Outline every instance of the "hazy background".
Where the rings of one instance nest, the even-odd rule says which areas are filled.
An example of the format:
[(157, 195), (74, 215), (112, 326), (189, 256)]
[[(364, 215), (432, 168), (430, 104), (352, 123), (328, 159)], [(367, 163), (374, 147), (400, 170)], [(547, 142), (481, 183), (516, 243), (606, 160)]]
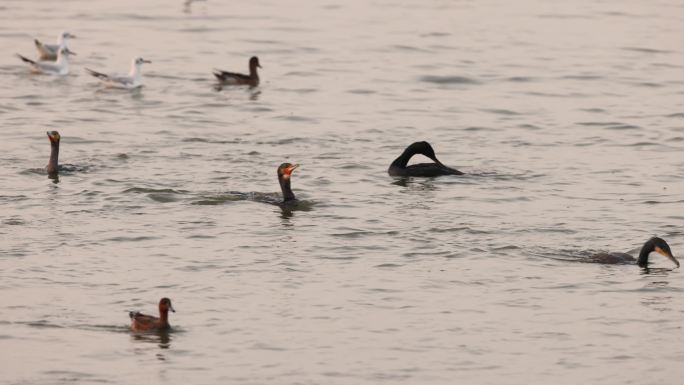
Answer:
[[(232, 2), (211, 0), (186, 6), (180, 1), (59, 1), (3, 0), (0, 4), (0, 123), (0, 240), (0, 382), (10, 384), (110, 383), (115, 384), (457, 384), (674, 384), (684, 376), (682, 271), (655, 268), (649, 275), (632, 265), (609, 266), (580, 262), (594, 250), (636, 252), (653, 234), (666, 238), (677, 257), (684, 253), (684, 48), (684, 4), (679, 1), (260, 1)], [(443, 163), (466, 172), (462, 177), (398, 180), (386, 176), (387, 165), (415, 140), (429, 140)], [(74, 32), (72, 74), (63, 78), (31, 74), (14, 53), (37, 57), (32, 38), (53, 42), (62, 29)], [(178, 312), (171, 315), (174, 332), (167, 336), (130, 334), (126, 309), (154, 313), (160, 297), (169, 296)], [(106, 90), (83, 69), (127, 73), (131, 57), (139, 55), (154, 62), (143, 69), (146, 86), (138, 92)], [(284, 161), (301, 163), (291, 183), (303, 206), (293, 211), (243, 198), (279, 192), (275, 168)], [(214, 90), (213, 68), (245, 72), (250, 55), (261, 58), (261, 87)], [(62, 133), (60, 162), (75, 166), (55, 183), (42, 172), (50, 152), (46, 129)], [(658, 266), (672, 267), (662, 256), (652, 256)]]

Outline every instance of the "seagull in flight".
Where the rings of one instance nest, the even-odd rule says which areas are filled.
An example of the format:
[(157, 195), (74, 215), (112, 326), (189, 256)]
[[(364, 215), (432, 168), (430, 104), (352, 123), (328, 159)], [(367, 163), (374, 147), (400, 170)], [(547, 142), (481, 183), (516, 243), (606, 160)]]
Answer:
[(132, 61), (130, 72), (127, 76), (119, 75), (111, 75), (99, 72), (86, 68), (86, 71), (91, 75), (103, 81), (108, 86), (106, 87), (131, 89), (138, 88), (143, 86), (141, 69), (142, 63), (151, 63), (151, 61), (143, 59), (142, 57), (135, 57)]
[(56, 61), (52, 62), (37, 62), (18, 54), (17, 55), (21, 60), (31, 65), (33, 72), (58, 75), (65, 75), (69, 74), (69, 68), (68, 57), (76, 54), (65, 47), (62, 47), (58, 52)]

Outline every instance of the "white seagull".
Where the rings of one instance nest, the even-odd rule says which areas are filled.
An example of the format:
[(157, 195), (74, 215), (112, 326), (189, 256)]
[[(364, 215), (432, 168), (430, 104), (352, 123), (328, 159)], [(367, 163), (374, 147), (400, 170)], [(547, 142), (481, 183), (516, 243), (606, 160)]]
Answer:
[(76, 54), (64, 46), (59, 51), (57, 55), (57, 60), (53, 62), (37, 62), (18, 54), (16, 55), (24, 62), (28, 63), (32, 66), (33, 72), (60, 75), (67, 75), (69, 72), (68, 56)]
[(86, 71), (93, 76), (105, 82), (108, 87), (131, 89), (141, 87), (143, 86), (141, 70), (142, 63), (151, 63), (151, 61), (143, 59), (142, 57), (137, 57), (132, 60), (131, 68), (128, 76), (114, 75), (110, 75), (102, 73), (86, 68)]
[(38, 40), (39, 39), (34, 39), (34, 41), (36, 48), (40, 54), (40, 60), (56, 60), (57, 58), (59, 49), (67, 46), (67, 40), (70, 38), (76, 38), (76, 36), (70, 33), (65, 31), (58, 36), (56, 44), (45, 44)]

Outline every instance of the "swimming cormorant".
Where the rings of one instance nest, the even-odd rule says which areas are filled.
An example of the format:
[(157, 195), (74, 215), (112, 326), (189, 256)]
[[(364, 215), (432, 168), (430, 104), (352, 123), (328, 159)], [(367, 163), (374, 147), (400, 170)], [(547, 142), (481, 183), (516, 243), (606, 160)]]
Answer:
[(281, 188), (283, 196), (283, 203), (291, 202), (296, 200), (295, 196), (291, 189), (290, 184), (290, 178), (292, 173), (300, 164), (283, 163), (278, 167), (277, 172), (278, 178)]
[(51, 153), (50, 157), (49, 162), (46, 167), (46, 170), (49, 176), (54, 176), (58, 174), (58, 160), (59, 154), (60, 134), (56, 131), (48, 131), (47, 134), (51, 144)]
[[(431, 177), (445, 175), (462, 175), (463, 173), (458, 170), (448, 167), (443, 164), (437, 159), (434, 151), (430, 144), (424, 141), (416, 142), (407, 147), (401, 155), (393, 161), (388, 170), (389, 176), (416, 176)], [(406, 166), (414, 154), (421, 154), (433, 160), (435, 163), (423, 163)]]
[(678, 260), (674, 257), (670, 248), (666, 241), (658, 237), (653, 237), (644, 243), (637, 259), (629, 254), (623, 253), (600, 253), (591, 257), (592, 261), (600, 263), (611, 264), (632, 263), (636, 261), (637, 265), (643, 268), (647, 268), (649, 261), (649, 256), (651, 252), (656, 252), (664, 256), (674, 263), (678, 268), (680, 265)]

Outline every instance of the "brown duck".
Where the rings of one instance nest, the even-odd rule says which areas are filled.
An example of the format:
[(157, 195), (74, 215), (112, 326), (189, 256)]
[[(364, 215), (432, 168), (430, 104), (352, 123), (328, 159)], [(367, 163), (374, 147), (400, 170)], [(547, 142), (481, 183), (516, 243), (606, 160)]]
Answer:
[(139, 312), (128, 312), (131, 320), (131, 330), (136, 331), (151, 331), (168, 330), (170, 329), (170, 325), (168, 321), (168, 313), (170, 309), (173, 313), (175, 311), (169, 298), (162, 298), (159, 303), (159, 312), (160, 316), (158, 317), (143, 314)]
[(250, 58), (249, 63), (249, 75), (219, 70), (215, 70), (213, 74), (223, 85), (248, 85), (252, 87), (258, 86), (260, 80), (257, 72), (257, 68), (261, 68), (258, 57), (255, 56)]

